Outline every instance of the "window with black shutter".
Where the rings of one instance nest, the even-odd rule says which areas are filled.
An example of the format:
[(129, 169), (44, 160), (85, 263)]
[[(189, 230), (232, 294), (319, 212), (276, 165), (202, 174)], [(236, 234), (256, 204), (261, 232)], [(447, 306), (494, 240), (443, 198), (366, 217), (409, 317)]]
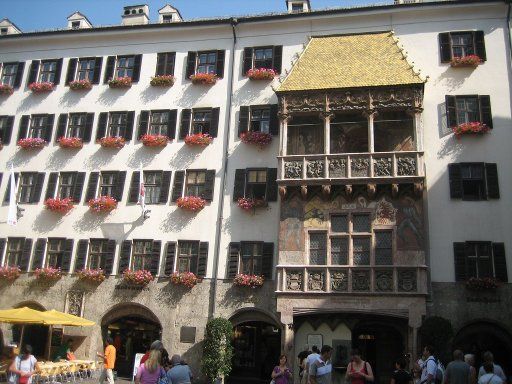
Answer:
[[(59, 268), (64, 271), (64, 266), (69, 265), (70, 261), (65, 259), (69, 256), (67, 253), (67, 246), (66, 239), (60, 238), (49, 238), (47, 244), (46, 257), (44, 266), (46, 267)], [(69, 266), (67, 270), (69, 272)]]
[(454, 243), (455, 277), (457, 281), (464, 281), (470, 278), (496, 278), (503, 282), (508, 282), (508, 278), (505, 254), (504, 243), (495, 243), (483, 241), (465, 241), (467, 242)]
[(441, 62), (449, 62), (456, 57), (465, 57), (471, 55), (477, 55), (482, 61), (486, 61), (486, 52), (485, 48), (484, 35), (483, 31), (455, 31), (453, 32), (448, 32), (439, 34), (439, 42), (440, 46)]
[[(75, 203), (79, 203), (81, 200), (82, 191), (85, 177), (85, 172), (60, 172), (59, 177), (58, 186), (56, 192), (56, 197), (62, 199), (68, 198), (72, 198)], [(50, 182), (48, 187), (50, 189)]]
[(139, 138), (145, 134), (154, 135), (160, 135), (169, 137), (170, 139), (174, 139), (175, 135), (177, 110), (155, 110), (151, 111), (142, 111), (139, 120), (139, 131), (138, 136)]
[(0, 72), (0, 84), (8, 85), (14, 88), (18, 88), (20, 85), (24, 67), (25, 63), (23, 62), (10, 62), (6, 63), (1, 63)]
[(45, 173), (26, 172), (22, 172), (20, 176), (18, 184), (17, 197), (18, 203), (25, 204), (34, 203), (38, 203), (40, 199)]
[(89, 243), (89, 249), (87, 261), (86, 266), (90, 269), (103, 269), (105, 272), (106, 261), (107, 263), (107, 258), (110, 252), (108, 239), (91, 239)]
[(137, 271), (138, 270), (150, 270), (152, 265), (153, 245), (153, 240), (133, 240), (132, 251), (132, 255), (130, 265), (130, 269)]
[(265, 106), (263, 107), (251, 107), (250, 114), (250, 119), (249, 130), (255, 132), (270, 133), (270, 107)]
[(9, 144), (11, 139), (14, 121), (14, 116), (0, 116), (0, 140), (3, 145), (7, 145)]
[(75, 70), (76, 72), (73, 73), (73, 79), (78, 81), (87, 80), (94, 84), (97, 77), (99, 80), (99, 74), (96, 74), (97, 71), (101, 71), (101, 63), (98, 69), (97, 63), (98, 59), (103, 59), (101, 58), (87, 57), (89, 58), (79, 58)]
[(57, 138), (63, 136), (69, 138), (84, 138), (87, 125), (88, 113), (70, 113), (69, 116), (66, 129), (64, 135), (57, 134)]
[(276, 181), (277, 177), (277, 169), (273, 168), (264, 168), (262, 169), (237, 169), (235, 173), (235, 178), (233, 200), (236, 201), (241, 197), (267, 201), (277, 201), (277, 185)]
[(263, 242), (241, 242), (241, 252), (239, 264), (239, 268), (238, 273), (246, 274), (251, 275), (262, 275)]
[[(25, 238), (19, 237), (9, 237), (7, 241), (6, 253), (5, 257), (5, 261), (4, 265), (13, 267), (14, 266), (18, 266), (22, 265), (23, 254), (25, 241)], [(1, 256), (3, 253), (3, 248), (0, 254)]]
[[(44, 114), (46, 115), (32, 115), (30, 118), (30, 124), (28, 128), (28, 132), (26, 132), (26, 136), (22, 137), (19, 137), (19, 139), (24, 138), (39, 138), (49, 142), (51, 141), (54, 119), (54, 115)], [(21, 136), (21, 129), (20, 131), (20, 136)]]
[(86, 195), (86, 201), (101, 196), (110, 196), (115, 198), (119, 202), (122, 198), (124, 189), (124, 185), (126, 177), (126, 171), (104, 171), (99, 174), (97, 173), (91, 173)]
[(169, 75), (174, 75), (175, 59), (175, 52), (164, 52), (162, 53), (158, 53), (157, 56), (156, 76)]
[(50, 82), (54, 84), (59, 84), (62, 67), (62, 59), (52, 59), (48, 60), (41, 60), (38, 68), (37, 82)]
[(117, 56), (114, 63), (115, 68), (113, 69), (114, 78), (129, 77), (131, 78), (133, 82), (137, 82), (139, 80), (142, 55), (128, 55), (124, 56)]
[(164, 270), (164, 274), (167, 276), (173, 275), (171, 274), (174, 273), (174, 269), (176, 252), (176, 242), (167, 242), (166, 254)]
[(466, 200), (474, 201), (500, 198), (497, 165), (494, 163), (453, 163), (448, 165), (449, 173), (450, 198), (460, 198)]
[(106, 135), (108, 137), (124, 137), (126, 130), (128, 121), (128, 112), (110, 112), (109, 114), (108, 125)]
[(191, 272), (197, 274), (199, 251), (199, 241), (178, 241), (178, 251), (177, 260), (176, 271), (181, 273), (186, 272)]
[(463, 124), (478, 122), (485, 124), (491, 129), (493, 125), (490, 98), (488, 95), (459, 95), (457, 96), (446, 96), (446, 106), (447, 126), (451, 128)]
[(281, 72), (282, 62), (282, 46), (265, 46), (261, 47), (250, 47), (244, 49), (243, 75), (245, 76), (250, 69), (258, 69), (263, 68), (268, 69), (272, 69), (279, 74)]
[(187, 65), (187, 70), (186, 72), (187, 78), (195, 74), (214, 74), (218, 76), (216, 77), (222, 78), (224, 74), (224, 65), (225, 51), (221, 50), (216, 51), (188, 52)]
[(192, 124), (190, 134), (210, 134), (211, 122), (212, 116), (211, 109), (206, 110), (194, 110), (192, 117)]

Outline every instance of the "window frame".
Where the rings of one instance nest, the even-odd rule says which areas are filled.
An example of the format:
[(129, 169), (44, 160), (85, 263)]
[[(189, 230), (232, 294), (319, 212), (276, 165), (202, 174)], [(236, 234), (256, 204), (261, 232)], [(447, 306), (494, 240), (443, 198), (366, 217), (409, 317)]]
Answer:
[[(38, 70), (37, 82), (50, 82), (55, 84), (57, 71), (58, 63), (59, 60), (54, 59), (50, 59), (48, 60), (41, 60), (40, 63)], [(49, 64), (49, 62), (53, 64), (50, 69), (51, 70), (45, 70), (45, 64)], [(48, 79), (47, 76), (51, 78), (51, 80)]]
[[(16, 80), (18, 73), (19, 66), (19, 62), (6, 62), (1, 64), (1, 69), (0, 84), (5, 84), (9, 85), (14, 88), (14, 84)], [(5, 82), (4, 79), (6, 77), (5, 70), (6, 66), (12, 67), (14, 68), (14, 72), (7, 75), (10, 79), (9, 82)]]
[[(86, 268), (93, 269), (104, 269), (106, 258), (109, 253), (108, 249), (108, 245), (109, 239), (90, 239), (89, 244), (87, 258)], [(96, 243), (100, 243), (99, 252), (96, 252), (93, 248), (96, 244)], [(92, 258), (97, 258), (95, 265), (91, 265)]]
[[(26, 238), (22, 237), (7, 237), (4, 266), (16, 267), (20, 265), (23, 254), (24, 245)], [(11, 249), (10, 247), (13, 242), (18, 243), (18, 249)], [(13, 260), (11, 260), (11, 253), (14, 253), (14, 262), (9, 262)]]
[[(265, 191), (264, 196), (261, 200), (267, 201), (268, 195), (268, 168), (248, 168), (246, 170), (244, 190), (244, 194), (245, 198), (250, 198), (261, 199), (254, 197), (254, 193), (249, 193), (249, 186), (254, 185), (258, 186), (259, 185), (265, 185)], [(257, 181), (260, 172), (265, 172), (265, 182), (260, 181), (252, 182), (249, 181), (250, 173), (252, 172), (257, 172)]]
[[(468, 267), (471, 259), (473, 259), (474, 269), (476, 273), (476, 276), (467, 276), (468, 279), (472, 277), (477, 278), (496, 278), (496, 273), (494, 263), (494, 257), (492, 243), (485, 241), (466, 241), (465, 244), (466, 250), (465, 254), (466, 262), (466, 273), (468, 274), (470, 268)], [(486, 247), (489, 251), (487, 264), (488, 263), (490, 267), (490, 272), (491, 276), (482, 276), (479, 272), (480, 266), (480, 260), (483, 258), (479, 251), (480, 251), (482, 247)], [(474, 255), (469, 253), (469, 248), (471, 247), (474, 252)]]
[[(114, 69), (114, 73), (113, 78), (115, 78), (128, 77), (133, 78), (133, 76), (135, 68), (135, 59), (136, 55), (118, 55), (120, 56), (116, 56)], [(125, 59), (128, 64), (126, 65), (120, 66), (120, 61)], [(119, 71), (123, 71), (125, 73), (121, 76), (119, 76)], [(130, 58), (132, 61), (131, 65), (129, 64), (130, 62)], [(131, 74), (129, 76), (128, 74), (131, 70)]]
[[(96, 66), (96, 58), (94, 57), (80, 57), (77, 61), (75, 73), (73, 78), (77, 81), (84, 80), (88, 80), (92, 83), (93, 83), (95, 74)], [(87, 63), (92, 66), (85, 69), (81, 69), (80, 65), (84, 62), (89, 62)], [(81, 72), (85, 72), (86, 76), (82, 79), (80, 78), (80, 74)]]
[[(255, 106), (250, 106), (249, 111), (249, 125), (248, 127), (250, 132), (261, 132), (265, 133), (270, 134), (271, 111), (271, 105), (253, 105)], [(255, 118), (255, 111), (262, 111), (261, 117), (265, 111), (269, 114), (265, 120), (263, 117)], [(267, 123), (266, 131), (261, 130), (261, 122), (263, 122), (266, 121)], [(253, 123), (259, 123), (259, 130), (254, 129)]]
[[(197, 74), (202, 73), (206, 73), (216, 75), (217, 73), (218, 51), (216, 50), (209, 50), (205, 51), (197, 51), (196, 57), (195, 60), (194, 73)], [(213, 66), (213, 71), (201, 72), (199, 72), (199, 67), (203, 65), (207, 66), (206, 67), (207, 70), (209, 66)], [(207, 60), (205, 64), (200, 64), (200, 59), (201, 55), (207, 55)], [(208, 61), (209, 58), (211, 54), (215, 54), (215, 58), (213, 64)]]
[[(199, 257), (200, 241), (192, 240), (179, 240), (177, 246), (175, 269), (176, 272), (181, 273), (191, 272), (197, 275), (197, 269)], [(181, 264), (184, 258), (186, 260), (187, 266), (186, 270), (181, 270)], [(188, 253), (182, 253), (182, 246), (189, 246)], [(191, 266), (193, 265), (193, 260), (195, 257), (196, 271), (191, 270)], [(197, 253), (193, 254), (194, 249), (193, 248), (195, 245), (197, 248)]]
[[(205, 133), (209, 134), (211, 130), (212, 120), (212, 110), (211, 108), (209, 109), (193, 109), (191, 112), (191, 121), (189, 129), (189, 135), (195, 134), (198, 133)], [(196, 114), (205, 114), (205, 119), (201, 120), (195, 121), (195, 118)], [(203, 123), (206, 128), (206, 131), (203, 127), (200, 131), (196, 129), (196, 125), (195, 127), (196, 122), (198, 125)], [(210, 117), (206, 120), (206, 116)]]
[[(59, 172), (57, 188), (55, 194), (56, 198), (62, 199), (69, 198), (73, 197), (74, 188), (77, 180), (77, 172)], [(66, 184), (63, 184), (63, 180), (66, 176), (70, 178), (66, 180)], [(67, 193), (62, 194), (63, 188), (67, 188)]]
[[(251, 62), (252, 66), (251, 68), (258, 68), (273, 69), (274, 67), (274, 63), (275, 59), (274, 54), (274, 46), (259, 46), (257, 47), (253, 47), (252, 64)], [(256, 59), (256, 51), (258, 50), (263, 50), (265, 55), (265, 51), (270, 50), (271, 54), (271, 58), (269, 59)], [(256, 62), (259, 61), (269, 61), (270, 59), (270, 66), (264, 65), (265, 66), (257, 65)]]
[[(259, 241), (241, 241), (240, 244), (240, 248), (238, 264), (237, 269), (238, 267), (237, 273), (241, 274), (258, 275), (263, 275), (263, 242)], [(244, 271), (244, 252), (248, 247), (251, 247), (251, 252), (249, 257), (245, 259), (250, 259), (250, 267), (248, 271)], [(259, 260), (259, 268), (255, 268), (255, 261), (257, 265)], [(256, 248), (259, 252), (259, 254), (255, 254)]]
[[(17, 184), (16, 197), (16, 201), (20, 204), (28, 204), (32, 203), (32, 196), (34, 192), (34, 187), (35, 189), (37, 184), (38, 172), (21, 172)], [(31, 184), (25, 183), (26, 179), (23, 177), (31, 177)], [(21, 198), (22, 194), (24, 197), (23, 201)], [(28, 190), (24, 189), (28, 188)]]
[[(478, 95), (461, 95), (459, 96), (455, 96), (455, 114), (456, 120), (458, 125), (465, 123), (478, 122), (482, 120), (480, 108), (480, 104)], [(474, 101), (476, 105), (475, 104), (476, 109), (475, 114), (476, 112), (476, 119), (474, 120), (469, 119), (467, 108), (467, 103), (469, 100)], [(465, 105), (465, 110), (461, 111), (459, 107), (459, 101), (463, 101)], [(465, 112), (465, 120), (461, 121), (459, 118), (459, 113)]]
[[(64, 259), (64, 255), (66, 244), (66, 238), (48, 238), (46, 246), (46, 252), (44, 262), (44, 267), (62, 268)], [(52, 250), (51, 248), (54, 243), (57, 243), (57, 250)], [(55, 263), (50, 263), (51, 261), (55, 261)], [(56, 260), (52, 260), (52, 258), (56, 258)]]
[[(108, 120), (106, 132), (106, 137), (124, 137), (126, 133), (126, 130), (128, 126), (128, 112), (124, 111), (114, 112), (109, 112), (108, 116)], [(115, 116), (119, 118), (120, 122), (113, 122)], [(114, 128), (118, 134), (114, 135), (111, 133)]]
[[(48, 121), (49, 115), (45, 114), (34, 114), (30, 116), (30, 123), (27, 132), (26, 138), (38, 138), (45, 139), (45, 130), (48, 126)], [(37, 121), (40, 125), (35, 125)]]
[[(130, 270), (135, 271), (146, 270), (150, 270), (151, 266), (153, 251), (153, 240), (141, 239), (133, 239), (132, 243), (129, 267)], [(136, 252), (136, 244), (140, 244), (138, 243), (143, 243), (143, 248), (141, 253)], [(149, 244), (148, 253), (146, 248)], [(136, 259), (140, 258), (140, 260)]]
[[(117, 183), (117, 179), (118, 171), (101, 171), (99, 175), (98, 185), (98, 189), (96, 194), (97, 198), (99, 196), (109, 196), (113, 197), (115, 195), (112, 193), (104, 194), (103, 192), (103, 188), (110, 188), (110, 192), (115, 192), (116, 187)], [(104, 183), (104, 177), (107, 176), (112, 177), (112, 184), (108, 184)]]
[[(84, 135), (87, 123), (87, 113), (69, 113), (67, 123), (65, 134), (65, 138), (82, 138)], [(74, 119), (79, 118), (79, 124), (75, 124)], [(78, 134), (75, 133), (78, 132)]]
[[(159, 135), (168, 136), (169, 114), (169, 110), (151, 110), (149, 116), (149, 120), (147, 128), (147, 135)], [(154, 116), (160, 116), (160, 120), (157, 122), (153, 121)], [(156, 126), (157, 130), (153, 130)]]
[[(461, 175), (462, 200), (467, 201), (479, 201), (488, 199), (487, 195), (486, 174), (485, 163), (473, 162), (465, 162), (460, 163)], [(479, 191), (480, 193), (478, 197), (471, 195), (467, 192), (465, 187), (468, 182), (479, 183)], [(476, 167), (476, 166), (480, 167), (481, 175), (483, 175), (479, 178), (473, 177), (468, 178), (463, 176), (464, 170), (462, 169), (469, 168), (470, 174), (472, 169)]]
[[(144, 184), (145, 190), (145, 204), (150, 205), (154, 205), (159, 204), (160, 197), (162, 192), (163, 180), (163, 171), (143, 171)], [(151, 175), (155, 177), (155, 182), (148, 183), (146, 176), (148, 179)], [(152, 198), (155, 197), (155, 199)]]
[[(204, 194), (206, 186), (206, 179), (207, 169), (192, 169), (190, 170), (186, 170), (185, 177), (184, 196), (191, 196), (200, 197)], [(189, 174), (195, 174), (195, 183), (189, 183)], [(199, 183), (197, 182), (199, 174), (203, 174), (203, 182)], [(189, 188), (194, 188), (197, 190), (192, 193)]]
[[(450, 39), (450, 49), (452, 57), (452, 58), (457, 57), (465, 57), (469, 55), (473, 55), (476, 54), (477, 49), (476, 44), (476, 40), (474, 31), (454, 31), (456, 32), (451, 32), (449, 33)], [(461, 45), (463, 44), (454, 44), (454, 36), (462, 36), (464, 35), (469, 35), (471, 39), (471, 42), (467, 44)], [(465, 52), (466, 53), (461, 56), (456, 56), (454, 50), (454, 46), (459, 47), (465, 51)], [(468, 53), (467, 50), (470, 45), (470, 47), (472, 51), (472, 53)]]

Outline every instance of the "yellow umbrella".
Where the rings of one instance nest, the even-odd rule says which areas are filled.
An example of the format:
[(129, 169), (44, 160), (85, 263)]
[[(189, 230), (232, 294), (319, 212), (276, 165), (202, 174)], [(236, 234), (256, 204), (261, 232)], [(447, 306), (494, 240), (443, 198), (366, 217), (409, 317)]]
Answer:
[(17, 324), (45, 324), (45, 319), (42, 312), (26, 307), (11, 309), (4, 310), (0, 310), (0, 322), (6, 323)]
[(42, 313), (50, 317), (49, 318), (56, 322), (52, 324), (56, 324), (68, 326), (81, 326), (79, 327), (87, 326), (91, 326), (95, 325), (95, 322), (88, 320), (84, 318), (62, 312), (55, 310), (49, 310)]

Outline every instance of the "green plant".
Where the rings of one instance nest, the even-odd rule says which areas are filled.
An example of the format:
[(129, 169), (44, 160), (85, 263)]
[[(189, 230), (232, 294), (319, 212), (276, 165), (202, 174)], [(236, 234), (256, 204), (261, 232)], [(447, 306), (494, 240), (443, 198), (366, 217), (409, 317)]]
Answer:
[(442, 317), (437, 316), (433, 316), (425, 319), (419, 329), (419, 334), (421, 338), (422, 346), (431, 345), (434, 347), (436, 357), (441, 359), (443, 361), (449, 361), (450, 359), (448, 348), (448, 344), (451, 340), (453, 336), (453, 328), (450, 321)]
[(202, 371), (208, 378), (210, 382), (214, 382), (217, 378), (225, 376), (231, 372), (232, 366), (233, 347), (232, 346), (233, 326), (229, 320), (222, 318), (214, 318), (209, 320), (206, 326), (202, 362)]

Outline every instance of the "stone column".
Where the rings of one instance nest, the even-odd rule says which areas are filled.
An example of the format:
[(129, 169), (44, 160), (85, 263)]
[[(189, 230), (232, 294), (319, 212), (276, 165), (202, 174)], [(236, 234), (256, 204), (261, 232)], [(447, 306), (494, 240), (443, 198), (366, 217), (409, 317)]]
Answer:
[(324, 119), (324, 153), (326, 154), (330, 154), (330, 124), (331, 118), (335, 115), (330, 112), (326, 111), (327, 112), (323, 112), (319, 115)]
[(288, 360), (288, 365), (291, 371), (295, 373), (295, 364), (296, 362), (294, 344), (294, 333), (293, 322), (288, 324), (284, 324), (282, 335), (281, 334), (282, 339), (283, 353), (287, 356)]
[(414, 132), (414, 136), (415, 150), (418, 151), (423, 151), (423, 130), (421, 116), (423, 108), (417, 107), (407, 110), (407, 112), (413, 119), (414, 129), (413, 134)]
[(288, 121), (291, 117), (291, 116), (285, 113), (279, 113), (278, 115), (280, 122), (280, 151), (279, 149), (280, 156), (286, 156), (287, 152), (287, 134), (288, 136), (287, 127)]
[(374, 109), (369, 109), (365, 111), (364, 110), (363, 114), (368, 120), (368, 151), (371, 153), (375, 152), (374, 151), (374, 119), (377, 115), (378, 114), (376, 110)]

